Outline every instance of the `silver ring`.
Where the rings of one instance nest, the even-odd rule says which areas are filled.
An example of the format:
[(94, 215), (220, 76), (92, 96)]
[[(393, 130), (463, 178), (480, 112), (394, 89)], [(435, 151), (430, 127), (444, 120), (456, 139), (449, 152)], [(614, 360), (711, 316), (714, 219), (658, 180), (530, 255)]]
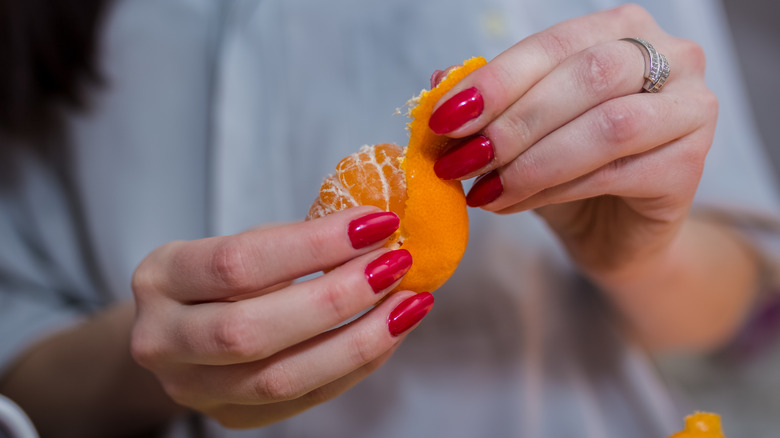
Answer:
[(651, 44), (645, 40), (640, 38), (623, 38), (622, 41), (628, 41), (634, 43), (643, 48), (647, 55), (645, 58), (645, 75), (644, 73), (645, 82), (643, 85), (643, 90), (652, 93), (656, 93), (660, 91), (668, 79), (670, 72), (670, 65), (667, 58), (662, 54), (658, 53), (656, 49)]

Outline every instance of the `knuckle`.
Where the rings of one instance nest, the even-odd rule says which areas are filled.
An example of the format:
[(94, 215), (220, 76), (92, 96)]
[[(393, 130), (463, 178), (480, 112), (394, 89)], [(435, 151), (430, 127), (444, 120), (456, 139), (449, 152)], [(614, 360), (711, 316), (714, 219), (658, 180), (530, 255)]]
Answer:
[(719, 110), (719, 101), (717, 96), (711, 89), (706, 89), (702, 94), (702, 106), (704, 107), (706, 120), (714, 121), (717, 117)]
[(131, 290), (138, 301), (142, 300), (157, 293), (157, 291), (163, 288), (166, 279), (164, 271), (159, 268), (161, 266), (160, 259), (164, 258), (168, 255), (176, 253), (176, 248), (182, 242), (174, 241), (162, 245), (153, 251), (142, 260), (135, 269), (131, 278)]
[(349, 357), (349, 361), (354, 368), (364, 365), (374, 360), (384, 351), (382, 343), (378, 342), (378, 339), (372, 331), (357, 331), (349, 338), (347, 350)]
[(628, 23), (633, 28), (634, 28), (641, 23), (654, 23), (655, 21), (651, 14), (643, 7), (635, 3), (625, 3), (614, 8), (613, 12), (616, 16), (615, 18), (617, 23)]
[(320, 231), (319, 230), (305, 235), (305, 247), (307, 250), (310, 257), (318, 263), (326, 263), (332, 259), (334, 250), (333, 237), (335, 233)]
[(263, 370), (258, 377), (254, 385), (254, 395), (259, 400), (278, 402), (293, 400), (306, 393), (299, 385), (295, 384), (291, 376), (286, 369), (278, 365), (271, 365)]
[(132, 274), (130, 288), (139, 313), (149, 306), (153, 306), (156, 301), (165, 293), (165, 288), (159, 277), (158, 273), (151, 269), (147, 269), (142, 262)]
[(585, 90), (595, 97), (600, 97), (614, 85), (614, 81), (621, 76), (620, 71), (622, 67), (621, 63), (611, 51), (595, 49), (591, 49), (583, 52), (583, 59), (577, 68), (577, 73), (578, 79)]
[(332, 315), (334, 319), (341, 321), (353, 316), (358, 311), (350, 304), (354, 301), (349, 299), (351, 290), (357, 286), (338, 278), (334, 281), (330, 281), (322, 288), (315, 292), (315, 296), (318, 302), (317, 307)]
[(144, 260), (137, 267), (133, 273), (131, 280), (131, 288), (135, 296), (139, 299), (148, 295), (151, 291), (155, 289), (154, 272), (152, 265)]
[(685, 147), (682, 148), (681, 154), (679, 162), (683, 163), (687, 163), (691, 170), (698, 174), (703, 170), (707, 154), (709, 150), (710, 142), (702, 140), (700, 141), (693, 141)]
[(250, 284), (249, 275), (246, 259), (246, 250), (238, 240), (234, 239), (226, 239), (216, 247), (211, 256), (210, 267), (210, 271), (220, 284), (232, 290), (241, 291), (249, 291)]
[[(546, 180), (548, 166), (534, 153), (523, 153), (510, 164), (505, 172), (506, 177), (502, 178), (506, 183), (513, 185), (514, 192), (516, 199), (521, 200), (531, 195), (541, 189), (540, 185)], [(512, 184), (513, 181), (517, 181), (519, 184)]]
[(684, 39), (679, 40), (680, 59), (683, 59), (685, 67), (691, 69), (698, 74), (703, 75), (706, 68), (706, 55), (703, 48), (695, 41)]
[(601, 105), (599, 108), (596, 119), (596, 128), (599, 136), (605, 140), (606, 144), (611, 145), (615, 145), (624, 144), (630, 142), (636, 138), (640, 132), (641, 128), (641, 118), (631, 106), (625, 104), (621, 104), (611, 101), (611, 104)]
[[(513, 152), (519, 152), (529, 147), (534, 140), (534, 134), (531, 120), (523, 114), (507, 111), (506, 115), (500, 119), (500, 121), (489, 126), (485, 131), (485, 135), (489, 138), (494, 139), (494, 138), (503, 139), (519, 146), (519, 150)], [(496, 154), (500, 154), (506, 149), (499, 147), (495, 147)], [(506, 162), (510, 157), (502, 157), (498, 157), (499, 162)]]
[(130, 341), (130, 349), (131, 357), (140, 365), (148, 369), (153, 368), (160, 356), (161, 349), (153, 336), (147, 336), (143, 334), (143, 330), (135, 328), (132, 333)]
[(219, 319), (213, 331), (213, 338), (216, 345), (216, 350), (234, 360), (244, 361), (258, 358), (267, 357), (267, 343), (262, 340), (260, 336), (254, 328), (254, 324), (242, 314), (241, 307), (237, 307)]
[(535, 37), (545, 53), (558, 64), (570, 56), (575, 50), (569, 35), (568, 35), (561, 30), (557, 32), (545, 32), (537, 34)]

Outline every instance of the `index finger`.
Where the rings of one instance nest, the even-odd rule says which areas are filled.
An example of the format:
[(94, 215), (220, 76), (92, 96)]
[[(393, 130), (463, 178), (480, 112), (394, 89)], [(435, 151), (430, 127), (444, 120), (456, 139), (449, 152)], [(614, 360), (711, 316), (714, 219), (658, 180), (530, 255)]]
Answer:
[(430, 120), (430, 127), (436, 133), (458, 138), (474, 134), (480, 131), (521, 97), (536, 83), (572, 55), (596, 44), (631, 36), (646, 35), (650, 32), (657, 33), (658, 28), (651, 16), (640, 6), (628, 4), (565, 21), (524, 39), (500, 54), (483, 67), (473, 72), (462, 80), (438, 101)]
[[(374, 207), (357, 207), (313, 220), (270, 228), (250, 230), (240, 234), (169, 243), (157, 249), (139, 265), (133, 279), (133, 289), (137, 296), (148, 292), (161, 293), (182, 303), (193, 303), (222, 300), (256, 291), (339, 265), (379, 247), (398, 228), (398, 218), (393, 213), (383, 212)], [(375, 233), (371, 239), (375, 242), (355, 249), (355, 234), (360, 232), (359, 226), (371, 219), (375, 220), (370, 226)]]

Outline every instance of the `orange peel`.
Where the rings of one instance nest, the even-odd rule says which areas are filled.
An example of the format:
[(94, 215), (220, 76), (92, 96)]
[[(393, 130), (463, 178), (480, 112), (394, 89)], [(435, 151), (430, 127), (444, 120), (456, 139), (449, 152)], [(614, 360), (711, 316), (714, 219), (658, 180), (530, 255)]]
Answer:
[(446, 149), (448, 138), (434, 133), (428, 126), (428, 121), (438, 100), (466, 76), (486, 63), (484, 58), (476, 57), (465, 61), (461, 66), (453, 69), (431, 90), (425, 90), (409, 102), (409, 142), (406, 148), (386, 143), (365, 147), (338, 162), (335, 174), (328, 176), (321, 185), (319, 195), (310, 208), (307, 220), (359, 205), (372, 205), (397, 214), (401, 220), (399, 229), (384, 245), (392, 249), (402, 247), (412, 253), (413, 265), (394, 290), (410, 290), (415, 292), (434, 291), (447, 281), (460, 263), (468, 242), (468, 212), (462, 183), (456, 180), (444, 181), (434, 174), (434, 164)]
[(722, 429), (720, 415), (706, 412), (696, 412), (685, 418), (685, 424), (684, 429), (668, 437), (669, 438), (725, 438)]

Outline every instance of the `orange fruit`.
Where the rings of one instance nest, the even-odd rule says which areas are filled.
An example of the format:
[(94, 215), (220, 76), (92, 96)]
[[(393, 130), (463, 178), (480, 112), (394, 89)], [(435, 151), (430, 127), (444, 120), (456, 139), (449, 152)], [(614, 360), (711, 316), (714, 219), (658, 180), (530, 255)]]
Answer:
[(447, 137), (435, 134), (428, 126), (428, 121), (438, 100), (464, 77), (487, 62), (482, 58), (472, 58), (453, 70), (431, 90), (425, 90), (410, 102), (409, 142), (407, 147), (385, 143), (364, 147), (340, 161), (334, 174), (326, 178), (321, 185), (319, 196), (311, 206), (307, 219), (311, 219), (359, 205), (372, 205), (397, 214), (401, 221), (399, 229), (387, 242), (386, 247), (407, 249), (412, 255), (413, 265), (395, 289), (420, 292), (437, 290), (454, 273), (466, 249), (468, 238), (468, 215), (464, 191), (460, 181), (443, 181), (435, 175), (433, 165), (447, 147)]
[(726, 438), (722, 430), (720, 417), (717, 414), (704, 412), (697, 412), (685, 418), (685, 428), (667, 438)]

